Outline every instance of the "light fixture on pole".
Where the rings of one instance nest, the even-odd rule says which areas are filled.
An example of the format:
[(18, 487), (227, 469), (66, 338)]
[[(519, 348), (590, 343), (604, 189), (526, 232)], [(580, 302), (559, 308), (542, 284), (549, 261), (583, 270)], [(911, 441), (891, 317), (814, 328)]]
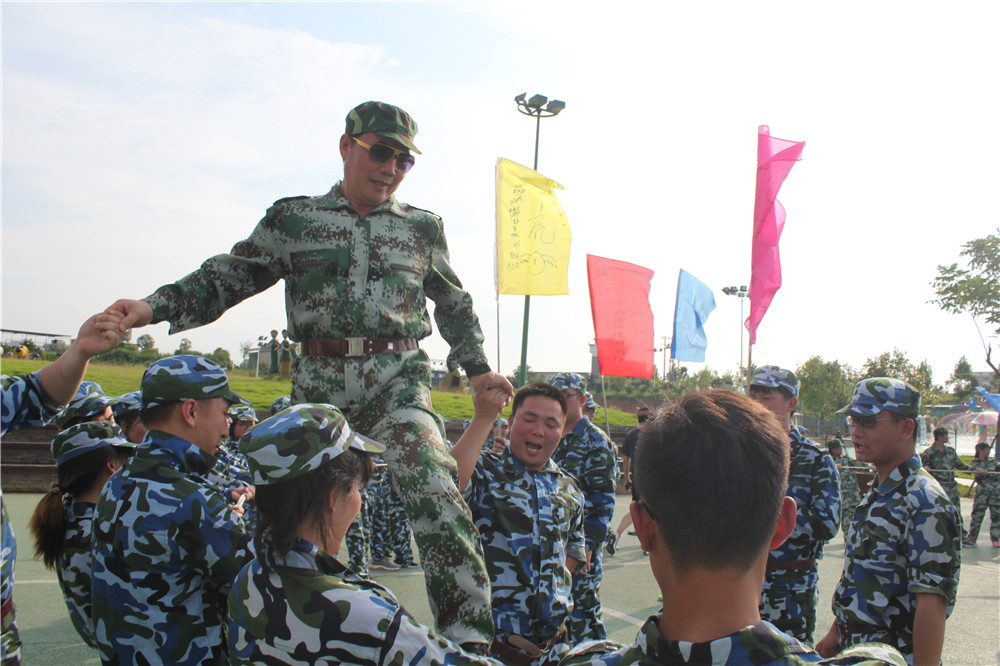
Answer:
[[(545, 96), (537, 93), (528, 99), (526, 93), (521, 93), (515, 97), (519, 113), (536, 118), (536, 132), (533, 170), (538, 171), (538, 154), (540, 130), (540, 119), (555, 116), (565, 108), (565, 102), (558, 100), (550, 100)], [(525, 295), (523, 319), (522, 342), (521, 358), (518, 381), (518, 386), (522, 386), (526, 383), (527, 361), (527, 344), (530, 301), (530, 295)]]
[(748, 287), (744, 285), (740, 286), (732, 286), (726, 287), (721, 290), (725, 294), (731, 296), (737, 296), (740, 300), (740, 353), (739, 374), (741, 385), (744, 377), (742, 348), (743, 344), (744, 316), (744, 300), (748, 295)]

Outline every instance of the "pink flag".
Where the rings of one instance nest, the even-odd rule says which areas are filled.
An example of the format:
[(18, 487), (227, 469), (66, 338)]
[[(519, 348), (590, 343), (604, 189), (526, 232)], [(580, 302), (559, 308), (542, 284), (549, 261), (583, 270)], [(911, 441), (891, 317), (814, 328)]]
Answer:
[(762, 124), (759, 128), (753, 240), (752, 245), (752, 272), (749, 292), (750, 312), (745, 324), (750, 333), (750, 345), (754, 344), (758, 326), (781, 284), (780, 256), (778, 246), (785, 219), (785, 211), (776, 198), (778, 192), (794, 163), (800, 159), (805, 142), (796, 142), (770, 137), (768, 126)]
[(626, 262), (587, 255), (588, 277), (600, 374), (612, 376), (653, 378), (654, 333), (653, 317), (649, 302), (650, 283), (654, 272), (650, 269)]

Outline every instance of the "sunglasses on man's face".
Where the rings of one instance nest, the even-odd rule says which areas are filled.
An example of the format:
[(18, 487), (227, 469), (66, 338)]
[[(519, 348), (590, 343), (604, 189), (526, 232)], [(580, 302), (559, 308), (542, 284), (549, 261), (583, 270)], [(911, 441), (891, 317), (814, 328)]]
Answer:
[(857, 416), (849, 415), (846, 419), (849, 428), (854, 429), (859, 427), (867, 429), (871, 429), (875, 428), (877, 423), (881, 421), (892, 420), (896, 420), (892, 417), (878, 418), (874, 416)]
[(384, 163), (395, 157), (395, 166), (401, 172), (406, 173), (415, 165), (415, 159), (413, 155), (409, 153), (381, 143), (369, 144), (355, 137), (350, 137), (353, 141), (368, 151), (369, 158), (374, 162), (379, 164)]

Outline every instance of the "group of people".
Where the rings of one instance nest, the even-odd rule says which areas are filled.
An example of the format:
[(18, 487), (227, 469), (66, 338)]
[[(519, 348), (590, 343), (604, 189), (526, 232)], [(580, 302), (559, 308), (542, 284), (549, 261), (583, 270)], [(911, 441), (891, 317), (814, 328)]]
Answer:
[[(141, 300), (121, 299), (93, 319), (60, 361), (4, 387), (4, 429), (15, 426), (25, 403), (43, 420), (69, 401), (82, 379), (80, 358), (103, 349), (131, 328), (169, 320), (172, 334), (213, 321), (229, 308), (284, 279), (289, 337), (302, 345), (293, 367), (290, 405), (250, 428), (223, 455), (237, 480), (227, 494), (206, 481), (231, 430), (230, 409), (239, 402), (221, 368), (199, 356), (174, 356), (147, 367), (139, 392), (139, 422), (149, 430), (134, 449), (115, 434), (94, 482), (105, 478), (92, 517), (91, 617), (95, 642), (105, 663), (678, 663), (795, 663), (859, 661), (937, 663), (945, 619), (953, 606), (960, 554), (955, 509), (914, 455), (918, 393), (898, 379), (859, 382), (848, 412), (859, 459), (875, 465), (878, 482), (853, 513), (843, 578), (833, 602), (837, 621), (814, 649), (816, 560), (841, 521), (838, 475), (832, 459), (789, 424), (799, 393), (794, 373), (769, 366), (757, 374), (749, 397), (726, 391), (699, 392), (660, 409), (636, 434), (632, 456), (632, 522), (662, 595), (663, 609), (646, 622), (632, 647), (606, 641), (600, 602), (602, 557), (610, 532), (617, 469), (613, 444), (587, 417), (583, 378), (568, 374), (514, 391), (508, 380), (489, 368), (471, 299), (451, 267), (441, 218), (396, 200), (394, 193), (415, 163), (417, 123), (401, 108), (367, 101), (349, 112), (339, 146), (345, 177), (324, 195), (277, 200), (247, 239)], [(424, 628), (402, 609), (390, 591), (335, 558), (362, 505), (361, 489), (376, 471), (371, 455), (380, 454), (413, 531), (435, 624)], [(426, 298), (433, 299), (438, 330), (450, 346), (448, 369), (463, 368), (474, 392), (475, 417), (450, 450), (430, 400), (430, 368), (418, 341), (432, 333)], [(484, 451), (489, 432), (508, 403), (511, 407), (507, 447)]]

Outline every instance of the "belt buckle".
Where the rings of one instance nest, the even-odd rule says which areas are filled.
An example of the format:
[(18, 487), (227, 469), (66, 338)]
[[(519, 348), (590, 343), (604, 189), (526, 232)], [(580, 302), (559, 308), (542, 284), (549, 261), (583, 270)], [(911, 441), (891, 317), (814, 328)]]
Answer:
[(364, 347), (365, 338), (361, 337), (349, 337), (344, 339), (347, 341), (347, 351), (346, 356), (365, 356)]

